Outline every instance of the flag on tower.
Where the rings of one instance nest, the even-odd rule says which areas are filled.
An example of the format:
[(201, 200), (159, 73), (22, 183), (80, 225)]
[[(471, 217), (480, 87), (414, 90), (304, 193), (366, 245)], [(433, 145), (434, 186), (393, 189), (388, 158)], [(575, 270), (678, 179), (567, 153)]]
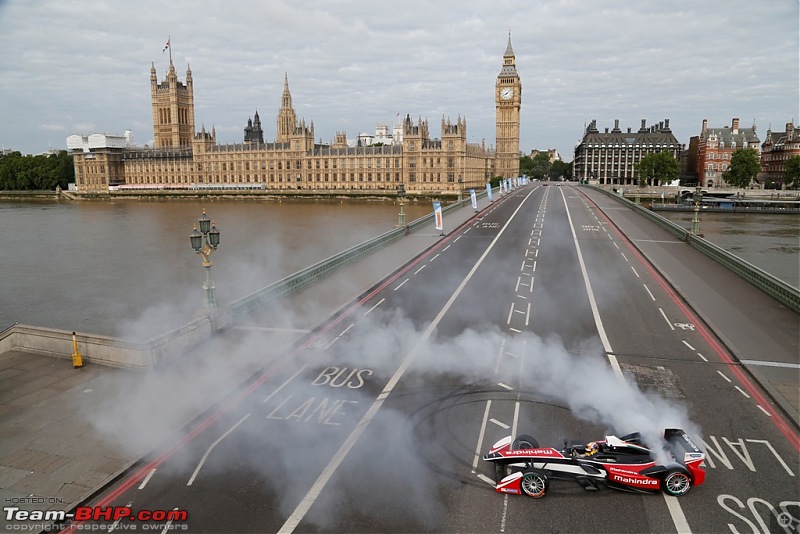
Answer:
[(169, 47), (170, 49), (170, 39), (168, 39), (164, 48), (162, 51), (162, 53), (166, 51)]

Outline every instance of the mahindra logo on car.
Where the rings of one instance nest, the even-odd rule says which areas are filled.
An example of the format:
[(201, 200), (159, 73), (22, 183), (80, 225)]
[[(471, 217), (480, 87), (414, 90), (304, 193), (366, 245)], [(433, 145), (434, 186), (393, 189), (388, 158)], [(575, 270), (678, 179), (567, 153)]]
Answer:
[(613, 475), (612, 479), (618, 482), (633, 484), (658, 485), (658, 480), (650, 479), (643, 479), (626, 477), (617, 475)]

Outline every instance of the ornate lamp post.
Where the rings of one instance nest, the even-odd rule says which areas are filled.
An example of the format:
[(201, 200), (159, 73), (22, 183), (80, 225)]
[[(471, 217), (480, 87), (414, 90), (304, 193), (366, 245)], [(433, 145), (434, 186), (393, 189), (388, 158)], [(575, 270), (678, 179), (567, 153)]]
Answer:
[(206, 214), (204, 209), (198, 223), (194, 225), (192, 234), (190, 236), (191, 245), (195, 252), (202, 257), (205, 270), (205, 282), (203, 287), (206, 293), (205, 307), (210, 309), (218, 306), (217, 300), (215, 294), (215, 287), (211, 278), (210, 271), (212, 264), (208, 259), (217, 248), (220, 242), (220, 232)]
[(699, 215), (702, 198), (702, 192), (699, 182), (695, 190), (694, 199), (695, 204), (694, 209), (694, 216), (692, 222), (691, 234), (695, 235), (699, 235)]
[(404, 207), (405, 187), (402, 183), (397, 186), (397, 196), (399, 200), (400, 205), (400, 209), (398, 221), (398, 227), (405, 227), (405, 214)]

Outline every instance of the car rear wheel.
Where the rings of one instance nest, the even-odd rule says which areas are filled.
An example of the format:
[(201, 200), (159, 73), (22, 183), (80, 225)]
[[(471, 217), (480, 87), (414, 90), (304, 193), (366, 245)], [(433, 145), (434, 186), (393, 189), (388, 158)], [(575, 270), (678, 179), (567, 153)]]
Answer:
[(662, 490), (666, 493), (673, 496), (681, 496), (687, 493), (691, 486), (691, 480), (688, 474), (682, 470), (675, 469), (668, 472), (662, 482)]
[(526, 472), (523, 476), (520, 482), (520, 487), (525, 494), (533, 498), (540, 498), (544, 496), (549, 485), (549, 481), (543, 474), (535, 472)]
[(529, 449), (539, 448), (538, 440), (529, 435), (522, 434), (518, 436), (514, 441), (511, 448), (514, 450)]

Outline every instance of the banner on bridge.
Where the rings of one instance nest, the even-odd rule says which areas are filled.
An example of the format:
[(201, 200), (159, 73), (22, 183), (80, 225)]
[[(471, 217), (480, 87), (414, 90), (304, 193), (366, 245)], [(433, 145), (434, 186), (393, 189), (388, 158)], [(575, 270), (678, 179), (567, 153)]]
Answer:
[(440, 202), (433, 202), (434, 217), (435, 223), (435, 229), (443, 232), (443, 221), (442, 210)]

